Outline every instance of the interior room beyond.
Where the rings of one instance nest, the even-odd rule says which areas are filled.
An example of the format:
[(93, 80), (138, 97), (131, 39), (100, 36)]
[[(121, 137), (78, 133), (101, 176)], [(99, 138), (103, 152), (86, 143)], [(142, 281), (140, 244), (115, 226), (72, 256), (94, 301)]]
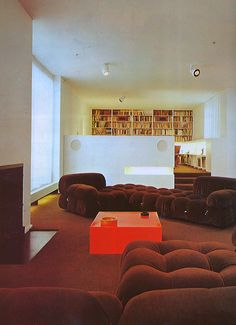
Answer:
[(0, 86), (0, 324), (113, 325), (176, 325), (189, 324), (236, 325), (236, 73), (236, 0), (137, 0), (90, 0), (84, 1), (68, 0), (0, 0), (0, 42), (1, 46), (0, 65), (2, 80)]

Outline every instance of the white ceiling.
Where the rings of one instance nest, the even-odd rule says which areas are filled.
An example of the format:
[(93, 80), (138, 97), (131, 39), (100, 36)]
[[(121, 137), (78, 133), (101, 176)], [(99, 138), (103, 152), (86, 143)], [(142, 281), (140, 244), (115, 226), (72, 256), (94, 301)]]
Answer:
[[(236, 85), (236, 0), (19, 0), (33, 19), (33, 53), (39, 61), (47, 67), (52, 73), (61, 75), (75, 83), (79, 88), (80, 93), (91, 98), (117, 98), (125, 94), (127, 101), (133, 99), (137, 102), (148, 105), (185, 106), (195, 105), (205, 101), (217, 92)], [(201, 70), (201, 76), (194, 79), (190, 73), (190, 64), (197, 64)], [(110, 74), (107, 78), (102, 75), (102, 67), (105, 62), (110, 63)]]

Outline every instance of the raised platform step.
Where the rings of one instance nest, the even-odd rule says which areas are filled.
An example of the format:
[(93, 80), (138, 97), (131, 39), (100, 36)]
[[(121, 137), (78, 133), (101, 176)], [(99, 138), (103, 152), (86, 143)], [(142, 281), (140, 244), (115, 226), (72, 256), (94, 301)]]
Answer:
[(193, 183), (196, 178), (197, 177), (180, 177), (176, 176), (175, 179), (175, 184), (193, 184)]
[(188, 173), (176, 172), (174, 173), (175, 177), (192, 177), (207, 176), (211, 176), (211, 173), (210, 172), (206, 172), (200, 173), (202, 172), (194, 173)]
[(193, 190), (193, 184), (196, 178), (202, 176), (211, 176), (211, 173), (204, 170), (199, 169), (192, 167), (184, 165), (180, 165), (176, 167), (174, 171), (175, 183), (175, 187), (176, 189), (187, 190)]
[(193, 184), (176, 184), (175, 187), (176, 189), (187, 190), (191, 190), (189, 191), (193, 190)]
[(25, 236), (19, 241), (12, 241), (9, 243), (5, 243), (4, 247), (1, 247), (0, 258), (0, 264), (22, 264), (27, 263), (43, 249), (54, 236), (57, 232), (57, 230), (29, 230)]

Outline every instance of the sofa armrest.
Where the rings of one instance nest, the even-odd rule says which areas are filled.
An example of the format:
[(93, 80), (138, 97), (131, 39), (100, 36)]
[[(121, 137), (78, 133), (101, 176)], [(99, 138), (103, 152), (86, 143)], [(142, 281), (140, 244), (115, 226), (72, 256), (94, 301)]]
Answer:
[(207, 207), (222, 208), (224, 209), (230, 207), (235, 207), (236, 209), (236, 190), (226, 189), (222, 189), (224, 190), (218, 190), (211, 193), (207, 198)]

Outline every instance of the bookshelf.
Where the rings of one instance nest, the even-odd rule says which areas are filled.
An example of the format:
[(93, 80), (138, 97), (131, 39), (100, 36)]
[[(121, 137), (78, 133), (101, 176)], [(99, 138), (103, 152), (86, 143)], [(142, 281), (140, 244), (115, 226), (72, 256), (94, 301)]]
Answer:
[(131, 109), (92, 109), (92, 135), (138, 135), (171, 136), (175, 136), (175, 142), (191, 141), (193, 133), (193, 114), (192, 110), (174, 110), (156, 109), (149, 111), (145, 110)]
[(93, 109), (92, 112), (92, 135), (111, 135), (112, 133), (112, 124), (111, 126), (112, 110), (110, 109)]
[(170, 136), (174, 135), (173, 130), (173, 119), (172, 121), (173, 111), (171, 110), (153, 110), (153, 135), (162, 136)]
[(112, 135), (131, 135), (132, 133), (132, 110), (120, 109), (114, 109), (112, 113)]
[(173, 113), (173, 127), (175, 139), (175, 141), (179, 142), (184, 141), (191, 141), (192, 139), (193, 122), (193, 118), (192, 111), (190, 110), (174, 110)]
[(153, 116), (152, 111), (138, 110), (133, 110), (133, 135), (152, 135), (153, 125)]

